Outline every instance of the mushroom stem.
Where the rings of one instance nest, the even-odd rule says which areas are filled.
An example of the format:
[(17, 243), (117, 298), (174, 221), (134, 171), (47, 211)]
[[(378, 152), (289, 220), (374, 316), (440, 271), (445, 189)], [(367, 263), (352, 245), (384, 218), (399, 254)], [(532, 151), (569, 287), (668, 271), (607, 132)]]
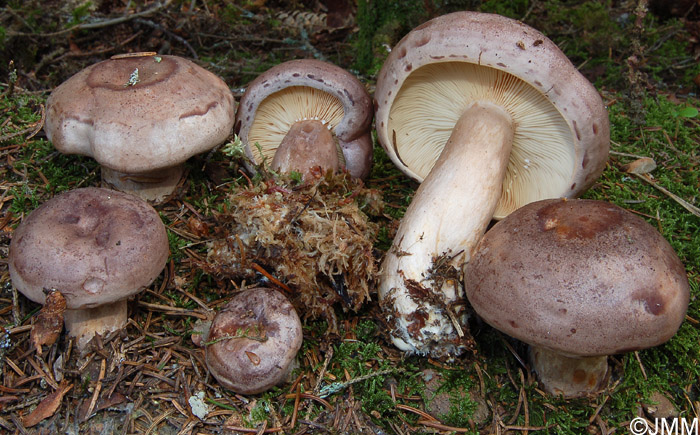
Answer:
[(466, 349), (460, 324), (463, 308), (452, 308), (451, 304), (464, 299), (461, 277), (462, 264), (467, 261), (490, 221), (501, 193), (502, 181), (508, 164), (514, 133), (512, 117), (498, 106), (488, 103), (475, 103), (462, 114), (434, 167), (418, 189), (400, 224), (392, 247), (385, 257), (379, 291), (382, 306), (389, 310), (394, 345), (408, 352), (451, 358)]
[(64, 325), (69, 336), (76, 338), (76, 344), (78, 349), (82, 352), (93, 337), (97, 334), (104, 335), (109, 332), (123, 328), (127, 322), (127, 301), (124, 299), (112, 303), (98, 306), (94, 308), (72, 309), (66, 310), (64, 314)]
[(281, 172), (299, 171), (306, 178), (312, 168), (320, 166), (323, 172), (330, 170), (335, 172), (342, 166), (339, 157), (340, 152), (336, 140), (325, 124), (318, 120), (302, 120), (293, 124), (279, 146), (271, 163), (271, 169)]
[(184, 165), (177, 165), (170, 167), (161, 169), (145, 173), (126, 173), (122, 172), (102, 166), (101, 171), (103, 184), (114, 189), (137, 196), (147, 201), (158, 203), (162, 201), (175, 190), (182, 177), (184, 170)]
[(545, 390), (549, 393), (555, 395), (561, 395), (567, 398), (579, 397), (589, 394), (598, 393), (604, 384), (608, 370), (607, 356), (590, 356), (586, 357), (576, 356), (570, 356), (538, 346), (530, 346), (529, 357), (533, 368)]

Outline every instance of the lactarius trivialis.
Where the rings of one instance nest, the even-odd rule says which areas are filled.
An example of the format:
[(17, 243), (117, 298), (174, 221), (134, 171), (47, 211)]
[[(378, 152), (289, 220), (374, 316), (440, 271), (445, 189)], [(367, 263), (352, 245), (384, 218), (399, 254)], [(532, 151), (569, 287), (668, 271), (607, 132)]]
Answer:
[(604, 384), (608, 369), (607, 356), (648, 348), (664, 343), (674, 335), (684, 319), (689, 301), (689, 285), (684, 266), (670, 245), (654, 227), (630, 212), (604, 201), (549, 199), (523, 206), (495, 225), (484, 236), (464, 271), (464, 282), (469, 301), (478, 315), (495, 328), (530, 345), (530, 361), (546, 391), (556, 395), (574, 397), (597, 392)]
[(347, 170), (353, 177), (364, 178), (369, 174), (372, 156), (371, 122), (373, 117), (372, 103), (368, 92), (357, 78), (342, 68), (326, 62), (310, 59), (288, 61), (275, 66), (260, 75), (249, 84), (241, 100), (236, 116), (234, 130), (246, 147), (250, 170), (255, 170), (249, 163), (260, 164), (266, 160), (272, 169), (283, 172), (297, 171), (306, 176), (312, 168), (320, 166), (325, 171)]
[(205, 347), (205, 359), (210, 372), (224, 387), (241, 394), (257, 394), (285, 381), (291, 371), (295, 357), (302, 344), (303, 335), (301, 322), (294, 308), (284, 295), (273, 289), (261, 287), (248, 289), (235, 295), (214, 318), (206, 337), (202, 340)]
[(394, 344), (404, 351), (448, 358), (464, 351), (466, 333), (460, 328), (464, 296), (460, 272), (492, 218), (501, 218), (523, 205), (542, 198), (575, 197), (589, 187), (602, 172), (609, 150), (609, 118), (598, 93), (555, 45), (541, 33), (520, 22), (497, 15), (459, 11), (430, 20), (407, 34), (391, 51), (379, 75), (375, 93), (376, 115), (375, 122), (379, 141), (393, 161), (405, 174), (421, 182), (384, 260), (379, 295), (390, 322)]
[(153, 53), (135, 53), (124, 55), (118, 55), (82, 70), (57, 87), (48, 98), (45, 130), (48, 138), (61, 153), (92, 156), (101, 166), (104, 184), (158, 203), (174, 191), (182, 176), (185, 161), (192, 156), (207, 151), (224, 142), (231, 132), (233, 124), (235, 104), (231, 91), (223, 80), (189, 60), (175, 56), (157, 55)]
[(47, 201), (24, 218), (13, 234), (8, 259), (10, 276), (14, 287), (32, 301), (43, 304), (46, 297), (44, 290), (56, 289), (64, 296), (67, 308), (64, 315), (66, 328), (69, 335), (76, 338), (78, 348), (82, 350), (95, 334), (104, 334), (124, 327), (127, 321), (127, 298), (141, 291), (155, 280), (163, 269), (169, 254), (169, 246), (165, 227), (156, 211), (146, 202), (132, 195), (108, 189), (90, 187), (72, 190), (58, 195)]

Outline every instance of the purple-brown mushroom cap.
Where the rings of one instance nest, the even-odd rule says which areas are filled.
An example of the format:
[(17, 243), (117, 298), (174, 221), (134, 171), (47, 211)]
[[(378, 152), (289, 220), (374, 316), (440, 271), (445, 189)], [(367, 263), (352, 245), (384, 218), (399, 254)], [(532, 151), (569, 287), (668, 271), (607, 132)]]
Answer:
[[(462, 111), (475, 101), (491, 101), (506, 108), (516, 124), (513, 150), (495, 216), (501, 218), (525, 203), (546, 198), (575, 197), (591, 186), (603, 171), (609, 150), (609, 124), (607, 112), (597, 91), (553, 42), (538, 31), (516, 20), (493, 14), (463, 11), (437, 17), (412, 30), (393, 48), (380, 71), (374, 96), (376, 107), (376, 128), (379, 142), (400, 170), (420, 182), (426, 177), (438, 157)], [(425, 79), (436, 84), (423, 90), (423, 97), (406, 94), (408, 88)], [(475, 88), (457, 93), (450, 83), (454, 78)], [(547, 112), (530, 110), (541, 103), (552, 107)], [(495, 88), (481, 89), (482, 84), (494, 83)], [(415, 111), (407, 118), (399, 111)], [(522, 81), (524, 85), (513, 86), (515, 81)], [(394, 106), (403, 99), (402, 108)], [(496, 71), (507, 73), (495, 76)]]
[(60, 194), (47, 201), (24, 218), (13, 234), (8, 260), (12, 281), (17, 289), (34, 302), (43, 303), (45, 299), (44, 288), (58, 289), (65, 297), (68, 309), (90, 308), (124, 299), (141, 291), (158, 277), (163, 269), (169, 254), (169, 246), (165, 228), (157, 212), (146, 202), (132, 195), (108, 189), (90, 187), (77, 189)]
[(485, 321), (505, 333), (527, 343), (548, 348), (572, 355), (589, 356), (609, 355), (648, 348), (661, 344), (673, 336), (684, 319), (689, 300), (689, 285), (684, 266), (666, 239), (647, 222), (622, 208), (602, 201), (553, 199), (536, 202), (521, 208), (489, 230), (479, 244), (477, 251), (465, 268), (465, 287), (472, 306)]
[[(232, 131), (235, 106), (234, 98), (226, 83), (214, 74), (184, 58), (149, 53), (130, 55), (118, 55), (81, 70), (56, 88), (48, 98), (45, 128), (47, 136), (58, 150), (64, 153), (91, 156), (108, 171), (107, 182), (121, 189), (130, 182), (145, 185), (133, 188), (136, 194), (167, 176), (174, 178), (165, 189), (173, 189), (182, 171), (181, 166), (189, 157), (209, 150), (225, 141)], [(164, 195), (159, 191), (155, 196)]]
[[(247, 157), (254, 163), (260, 164), (265, 156), (271, 161), (278, 146), (287, 133), (291, 125), (300, 120), (319, 120), (329, 127), (336, 138), (345, 168), (355, 177), (364, 178), (369, 174), (372, 156), (371, 122), (374, 114), (371, 97), (360, 81), (352, 74), (336, 65), (313, 59), (301, 59), (284, 62), (271, 68), (260, 75), (250, 83), (241, 99), (236, 116), (234, 131), (246, 146)], [(260, 145), (263, 156), (258, 152), (255, 143)]]
[(493, 327), (530, 345), (530, 361), (545, 389), (552, 394), (574, 397), (596, 393), (604, 386), (608, 368), (606, 356), (649, 348), (664, 343), (674, 335), (684, 320), (689, 301), (689, 285), (684, 266), (670, 245), (656, 229), (639, 217), (615, 205), (601, 201), (550, 199), (525, 205), (498, 223), (482, 238), (472, 259), (464, 268), (465, 289), (470, 302), (477, 314)]
[(205, 359), (210, 372), (222, 386), (241, 394), (257, 394), (285, 381), (290, 372), (296, 355), (302, 344), (303, 334), (300, 320), (294, 308), (284, 295), (275, 290), (267, 288), (251, 288), (235, 295), (231, 300), (215, 317), (205, 339)]

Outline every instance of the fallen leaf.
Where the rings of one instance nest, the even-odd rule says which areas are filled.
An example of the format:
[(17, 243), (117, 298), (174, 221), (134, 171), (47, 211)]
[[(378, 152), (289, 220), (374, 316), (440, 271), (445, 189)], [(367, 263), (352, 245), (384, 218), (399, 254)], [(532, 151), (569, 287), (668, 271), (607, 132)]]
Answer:
[(187, 222), (188, 227), (191, 232), (196, 236), (200, 238), (206, 237), (209, 233), (209, 227), (206, 223), (195, 217), (190, 217)]
[(93, 411), (90, 415), (86, 415), (89, 409), (90, 403), (89, 399), (84, 401), (79, 408), (78, 413), (78, 421), (82, 422), (87, 420), (101, 410), (114, 407), (123, 403), (126, 401), (126, 397), (122, 394), (118, 392), (114, 392), (111, 396), (107, 397), (102, 396), (98, 399)]
[(656, 163), (653, 158), (646, 157), (642, 157), (630, 163), (626, 164), (621, 167), (621, 170), (627, 173), (638, 174), (646, 174), (652, 172), (657, 167)]
[(31, 341), (40, 356), (42, 352), (42, 345), (46, 345), (50, 346), (54, 344), (60, 335), (63, 328), (64, 320), (64, 313), (66, 309), (66, 302), (64, 297), (58, 290), (52, 289), (47, 291), (46, 301), (36, 316), (30, 335)]
[(327, 12), (326, 24), (332, 28), (342, 28), (351, 25), (354, 19), (354, 13), (353, 9), (354, 1), (346, 0), (325, 0), (324, 2)]
[(68, 385), (67, 382), (63, 382), (56, 391), (52, 392), (43, 399), (32, 412), (23, 418), (22, 423), (25, 427), (32, 427), (45, 419), (52, 416), (59, 408), (65, 394), (73, 388), (72, 384)]
[(260, 364), (261, 360), (259, 356), (253, 352), (245, 351), (246, 356), (247, 356), (252, 363), (257, 366), (258, 365)]

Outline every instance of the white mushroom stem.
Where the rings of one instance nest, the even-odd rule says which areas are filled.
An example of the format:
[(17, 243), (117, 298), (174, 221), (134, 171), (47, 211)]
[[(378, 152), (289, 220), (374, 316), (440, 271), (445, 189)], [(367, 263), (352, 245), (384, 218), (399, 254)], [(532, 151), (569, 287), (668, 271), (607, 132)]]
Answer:
[[(476, 103), (464, 112), (456, 124), (450, 137), (434, 167), (419, 187), (399, 226), (392, 247), (385, 257), (379, 291), (383, 307), (389, 311), (394, 345), (405, 351), (447, 358), (461, 353), (463, 346), (460, 339), (463, 335), (459, 325), (461, 307), (450, 307), (453, 303), (465, 297), (461, 283), (461, 265), (469, 259), (472, 250), (483, 234), (492, 217), (499, 198), (512, 146), (514, 128), (511, 116), (498, 106), (488, 103)], [(455, 268), (460, 279), (441, 279), (437, 270), (443, 262)]]
[(161, 202), (173, 192), (182, 178), (184, 171), (184, 164), (174, 166), (145, 173), (124, 173), (102, 166), (101, 170), (103, 183), (108, 187), (137, 196), (147, 201), (157, 203)]
[(92, 308), (76, 309), (69, 309), (64, 312), (64, 325), (69, 336), (75, 338), (78, 350), (82, 352), (93, 337), (97, 334), (103, 336), (110, 332), (123, 328), (127, 322), (127, 301), (126, 299), (111, 303)]
[(584, 357), (570, 356), (541, 347), (530, 346), (529, 354), (531, 364), (545, 390), (549, 393), (555, 395), (561, 395), (568, 398), (579, 397), (598, 392), (604, 383), (608, 369), (607, 356), (592, 356)]
[(301, 120), (292, 125), (279, 146), (271, 163), (271, 169), (285, 173), (296, 171), (302, 173), (305, 178), (312, 168), (320, 167), (324, 172), (330, 170), (337, 172), (341, 166), (338, 146), (335, 138), (323, 120)]

